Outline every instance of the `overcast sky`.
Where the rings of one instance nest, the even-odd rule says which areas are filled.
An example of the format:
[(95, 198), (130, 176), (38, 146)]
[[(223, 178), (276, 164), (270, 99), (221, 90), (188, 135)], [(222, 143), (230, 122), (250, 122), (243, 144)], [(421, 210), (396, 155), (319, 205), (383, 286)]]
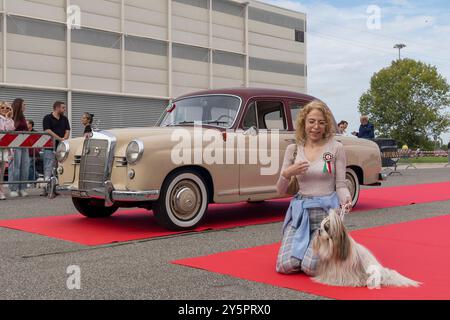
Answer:
[[(349, 131), (355, 131), (359, 126), (359, 114), (357, 109), (359, 98), (369, 87), (370, 79), (374, 73), (387, 66), (398, 57), (398, 50), (393, 49), (394, 44), (403, 43), (408, 46), (402, 50), (402, 56), (419, 60), (437, 66), (439, 72), (450, 81), (450, 0), (431, 0), (427, 1), (407, 0), (371, 0), (367, 1), (357, 0), (261, 0), (265, 2), (307, 13), (307, 35), (308, 93), (325, 101), (332, 109), (337, 121), (345, 119), (349, 122)], [(381, 13), (378, 27), (374, 18), (378, 7)], [(450, 131), (442, 136), (445, 144), (450, 141)]]

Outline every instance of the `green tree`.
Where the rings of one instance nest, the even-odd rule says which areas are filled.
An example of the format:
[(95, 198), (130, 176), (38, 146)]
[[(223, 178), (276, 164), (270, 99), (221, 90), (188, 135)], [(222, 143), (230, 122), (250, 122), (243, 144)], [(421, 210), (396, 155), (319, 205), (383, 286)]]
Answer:
[(411, 148), (419, 147), (425, 149), (433, 148), (433, 136), (439, 136), (450, 127), (450, 115), (446, 110), (450, 105), (450, 87), (445, 78), (439, 74), (436, 67), (410, 59), (404, 59), (391, 62), (391, 66), (383, 69), (373, 75), (370, 84), (370, 89), (360, 97), (359, 106), (360, 113), (369, 116), (371, 122), (376, 126), (376, 136), (396, 139), (400, 145), (406, 144)]

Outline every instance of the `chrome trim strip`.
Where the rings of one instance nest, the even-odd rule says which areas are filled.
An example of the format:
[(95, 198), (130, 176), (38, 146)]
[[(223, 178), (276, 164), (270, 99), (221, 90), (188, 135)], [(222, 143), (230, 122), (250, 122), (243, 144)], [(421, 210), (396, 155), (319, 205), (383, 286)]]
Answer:
[(125, 157), (116, 157), (118, 156), (114, 157), (115, 159), (115, 163), (116, 167), (127, 167), (128, 163)]
[(105, 205), (107, 207), (112, 207), (114, 203), (113, 200), (113, 194), (114, 188), (112, 182), (108, 180), (104, 184)]
[[(117, 138), (113, 135), (110, 133), (106, 131), (101, 131), (97, 134), (107, 137), (109, 144), (108, 154), (104, 179), (104, 181), (106, 181), (110, 180), (112, 172), (113, 166), (114, 158), (117, 142)], [(96, 138), (96, 134), (94, 132), (93, 136), (94, 140)]]
[(260, 190), (253, 188), (247, 188), (245, 189), (240, 191), (240, 195), (256, 195), (267, 194), (278, 193), (278, 192), (276, 188), (268, 189), (258, 189)]
[[(110, 198), (112, 203), (117, 202), (141, 202), (158, 200), (159, 198), (160, 190), (134, 191), (130, 191), (112, 190)], [(70, 186), (59, 186), (55, 189), (59, 194), (64, 195), (81, 198), (91, 199), (90, 198), (103, 200), (107, 201), (108, 192), (102, 189), (98, 188), (90, 190), (79, 190), (74, 188)]]
[(113, 200), (115, 201), (126, 202), (136, 202), (156, 200), (159, 198), (159, 190), (151, 190), (147, 191), (142, 191), (138, 192), (128, 191), (113, 191)]
[(217, 193), (218, 196), (238, 196), (239, 194), (239, 190), (237, 189), (232, 190), (234, 189), (230, 190), (228, 190), (220, 192)]

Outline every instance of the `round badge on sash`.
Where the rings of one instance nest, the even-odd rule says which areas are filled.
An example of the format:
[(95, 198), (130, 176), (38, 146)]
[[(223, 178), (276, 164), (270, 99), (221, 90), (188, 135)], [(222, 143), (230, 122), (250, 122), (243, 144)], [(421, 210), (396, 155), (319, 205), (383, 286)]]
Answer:
[(327, 173), (332, 174), (332, 161), (334, 157), (332, 153), (328, 152), (327, 152), (323, 154), (324, 165), (323, 169), (323, 173)]

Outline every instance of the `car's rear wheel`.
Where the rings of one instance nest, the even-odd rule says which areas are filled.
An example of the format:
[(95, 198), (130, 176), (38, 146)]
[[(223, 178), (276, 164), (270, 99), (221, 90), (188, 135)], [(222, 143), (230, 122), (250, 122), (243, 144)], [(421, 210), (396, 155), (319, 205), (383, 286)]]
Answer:
[(346, 173), (346, 183), (350, 192), (350, 194), (352, 198), (352, 204), (354, 208), (358, 202), (360, 190), (360, 185), (358, 177), (354, 170), (350, 168), (347, 168)]
[(208, 192), (207, 185), (204, 178), (199, 174), (193, 170), (186, 169), (172, 174), (164, 181), (161, 191), (160, 198), (153, 207), (153, 212), (155, 217), (160, 225), (171, 230), (187, 230), (192, 229), (200, 224), (206, 213), (208, 206)]
[(76, 209), (83, 215), (90, 218), (106, 218), (110, 216), (115, 213), (119, 209), (115, 206), (111, 207), (107, 207), (104, 205), (104, 201), (102, 201), (91, 199), (80, 198), (72, 197), (72, 201)]

